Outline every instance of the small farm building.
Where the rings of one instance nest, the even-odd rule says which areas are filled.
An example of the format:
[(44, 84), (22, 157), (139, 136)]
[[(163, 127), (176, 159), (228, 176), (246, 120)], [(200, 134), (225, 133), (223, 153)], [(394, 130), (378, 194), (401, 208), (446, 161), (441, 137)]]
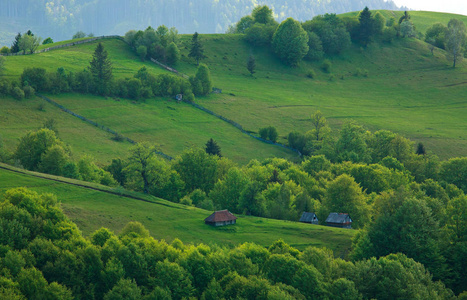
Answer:
[(205, 223), (209, 225), (216, 226), (223, 226), (227, 225), (236, 224), (236, 221), (237, 217), (236, 217), (231, 213), (227, 210), (220, 210), (222, 211), (217, 211), (213, 213), (208, 217), (205, 219)]
[(301, 222), (314, 224), (317, 225), (318, 225), (318, 219), (315, 213), (307, 212), (303, 212), (303, 213), (299, 221)]
[(351, 228), (352, 219), (350, 217), (348, 213), (330, 213), (325, 222), (327, 226), (337, 227), (344, 228)]

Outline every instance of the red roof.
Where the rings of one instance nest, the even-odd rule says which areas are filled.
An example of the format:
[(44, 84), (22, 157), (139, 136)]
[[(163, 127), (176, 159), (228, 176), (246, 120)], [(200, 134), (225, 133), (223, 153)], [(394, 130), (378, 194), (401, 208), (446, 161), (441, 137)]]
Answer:
[(238, 218), (231, 213), (227, 210), (223, 210), (221, 211), (217, 211), (215, 212), (205, 219), (205, 222), (220, 222), (236, 220)]

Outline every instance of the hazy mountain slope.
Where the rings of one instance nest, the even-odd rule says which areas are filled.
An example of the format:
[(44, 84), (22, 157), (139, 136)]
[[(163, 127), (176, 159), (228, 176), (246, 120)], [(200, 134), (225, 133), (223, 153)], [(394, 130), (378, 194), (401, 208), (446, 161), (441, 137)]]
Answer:
[[(225, 0), (221, 1), (211, 0), (149, 0), (145, 1), (137, 0), (64, 0), (60, 1), (38, 0), (3, 0), (0, 9), (0, 45), (9, 45), (17, 32), (29, 28), (44, 38), (51, 36), (55, 40), (70, 38), (76, 31), (81, 30), (87, 33), (91, 32), (96, 35), (123, 34), (130, 29), (139, 28), (144, 28), (150, 25), (154, 27), (164, 24), (169, 27), (175, 26), (181, 33), (192, 33), (196, 31), (203, 33), (218, 33), (225, 32), (229, 25), (236, 22), (243, 16), (249, 14), (255, 5), (266, 4), (275, 10), (276, 18), (280, 21), (288, 17), (292, 17), (302, 21), (310, 19), (315, 15), (327, 13), (341, 13), (360, 10), (366, 5), (373, 9), (399, 9), (392, 1), (376, 0), (291, 0), (287, 1), (273, 0)], [(13, 28), (7, 25), (14, 23), (18, 24)]]

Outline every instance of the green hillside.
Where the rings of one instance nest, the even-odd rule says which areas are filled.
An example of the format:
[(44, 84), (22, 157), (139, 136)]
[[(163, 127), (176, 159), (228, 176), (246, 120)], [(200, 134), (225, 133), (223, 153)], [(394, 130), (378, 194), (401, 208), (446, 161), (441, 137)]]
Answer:
[[(415, 141), (422, 141), (429, 150), (444, 158), (467, 155), (466, 125), (465, 118), (467, 111), (466, 76), (467, 66), (466, 62), (455, 69), (451, 69), (451, 62), (446, 60), (444, 51), (436, 49), (433, 57), (425, 42), (413, 39), (401, 39), (389, 44), (370, 44), (366, 50), (354, 45), (341, 55), (328, 58), (332, 63), (331, 74), (321, 72), (320, 63), (302, 62), (299, 67), (292, 69), (284, 65), (267, 49), (250, 48), (241, 35), (203, 35), (207, 57), (205, 61), (210, 67), (216, 86), (224, 88), (225, 93), (219, 96), (199, 100), (204, 106), (242, 124), (246, 129), (254, 131), (261, 127), (272, 125), (277, 128), (282, 141), (293, 130), (305, 132), (311, 129), (310, 114), (318, 109), (323, 112), (333, 129), (338, 129), (343, 122), (354, 120), (372, 130), (387, 129), (404, 135)], [(195, 71), (192, 61), (186, 58), (191, 37), (184, 36), (182, 51), (185, 56), (179, 70), (189, 73)], [(256, 56), (257, 72), (252, 78), (245, 67), (250, 52)], [(358, 69), (368, 69), (368, 77), (354, 75)], [(311, 68), (317, 73), (317, 79), (310, 79), (305, 76)]]
[(147, 228), (156, 239), (164, 239), (169, 242), (177, 237), (185, 243), (202, 243), (209, 244), (213, 243), (230, 246), (246, 242), (254, 242), (261, 245), (266, 246), (279, 239), (283, 239), (287, 243), (302, 250), (308, 246), (326, 247), (335, 251), (336, 256), (344, 256), (350, 248), (351, 238), (356, 231), (322, 226), (314, 226), (297, 222), (283, 221), (253, 217), (240, 216), (235, 226), (224, 228), (215, 228), (205, 225), (203, 221), (211, 212), (196, 208), (173, 203), (153, 197), (135, 193), (129, 194), (147, 201), (138, 200), (59, 182), (48, 179), (35, 177), (38, 176), (62, 180), (118, 193), (124, 191), (63, 178), (25, 171), (21, 173), (13, 172), (13, 168), (0, 163), (0, 195), (10, 188), (23, 187), (42, 193), (54, 193), (60, 201), (64, 211), (86, 236), (101, 227), (106, 227), (117, 233), (130, 221), (139, 221)]

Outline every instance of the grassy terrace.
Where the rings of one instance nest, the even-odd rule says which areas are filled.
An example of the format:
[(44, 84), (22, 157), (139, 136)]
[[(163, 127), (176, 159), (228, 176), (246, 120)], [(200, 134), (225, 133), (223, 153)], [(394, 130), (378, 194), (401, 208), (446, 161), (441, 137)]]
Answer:
[[(152, 236), (158, 239), (164, 239), (169, 242), (178, 237), (185, 243), (214, 243), (228, 246), (246, 242), (253, 242), (267, 246), (276, 240), (281, 239), (299, 249), (303, 249), (308, 246), (325, 247), (332, 249), (337, 256), (344, 256), (350, 248), (351, 239), (355, 232), (351, 230), (312, 225), (295, 222), (267, 219), (254, 217), (240, 216), (235, 226), (216, 228), (204, 224), (203, 220), (212, 212), (196, 208), (173, 203), (146, 195), (134, 193), (129, 194), (148, 200), (146, 202), (73, 185), (66, 183), (60, 183), (49, 179), (37, 178), (35, 175), (56, 179), (111, 191), (126, 193), (122, 190), (114, 190), (102, 186), (41, 174), (26, 171), (22, 174), (0, 168), (0, 195), (10, 188), (21, 187), (26, 187), (41, 193), (54, 193), (61, 202), (62, 208), (72, 221), (76, 223), (86, 236), (101, 227), (106, 227), (118, 233), (129, 221), (139, 221), (151, 232)], [(0, 167), (6, 167), (1, 163)]]

